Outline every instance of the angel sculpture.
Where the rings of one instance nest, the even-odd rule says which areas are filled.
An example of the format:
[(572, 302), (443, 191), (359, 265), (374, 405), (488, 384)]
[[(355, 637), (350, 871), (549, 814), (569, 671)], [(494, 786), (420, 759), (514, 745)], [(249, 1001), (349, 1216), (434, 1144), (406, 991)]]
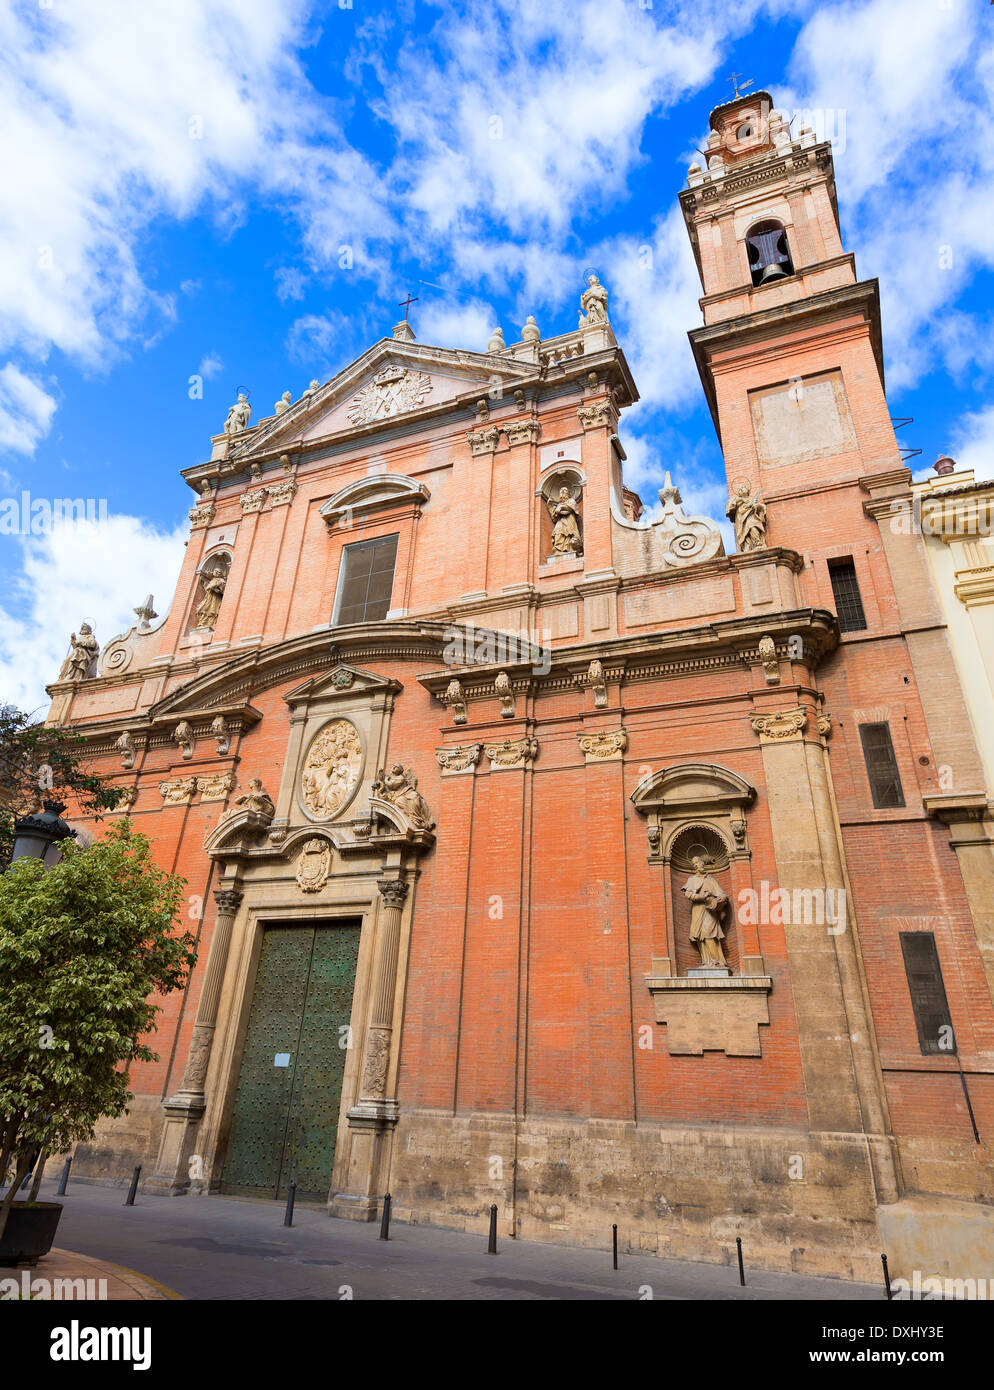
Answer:
[(417, 779), (410, 767), (405, 770), (401, 763), (393, 765), (388, 773), (382, 768), (372, 786), (373, 795), (398, 807), (415, 828), (429, 830), (435, 826), (427, 803), (417, 789)]

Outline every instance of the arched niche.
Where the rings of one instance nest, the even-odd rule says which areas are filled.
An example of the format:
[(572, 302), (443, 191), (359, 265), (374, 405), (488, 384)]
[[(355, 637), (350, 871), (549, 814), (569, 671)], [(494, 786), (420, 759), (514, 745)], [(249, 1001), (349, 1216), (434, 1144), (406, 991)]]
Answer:
[(672, 973), (683, 975), (700, 964), (697, 949), (690, 940), (691, 904), (682, 890), (693, 871), (693, 858), (698, 854), (705, 859), (705, 871), (715, 877), (729, 900), (722, 924), (726, 934), (725, 956), (734, 974), (762, 973), (758, 939), (754, 928), (739, 933), (736, 923), (736, 905), (742, 890), (752, 886), (747, 815), (756, 798), (756, 789), (733, 770), (715, 764), (687, 763), (653, 772), (638, 785), (630, 797), (637, 810), (647, 818), (648, 862), (659, 869), (658, 889), (665, 911), (665, 939), (657, 943), (658, 957)]
[(794, 267), (785, 225), (777, 219), (768, 218), (754, 224), (746, 233), (745, 244), (750, 273), (754, 287), (759, 287), (794, 275)]
[(187, 626), (188, 634), (198, 633), (203, 634), (213, 632), (230, 575), (233, 554), (229, 546), (218, 546), (208, 551), (197, 570), (197, 581), (190, 607)]
[[(551, 467), (536, 491), (540, 508), (540, 553), (543, 560), (583, 557), (583, 491), (587, 481), (583, 470), (577, 463), (561, 460)], [(563, 488), (575, 506), (572, 514), (577, 532), (576, 549), (556, 548), (556, 530), (557, 520), (553, 515), (553, 505), (563, 500), (561, 495)], [(561, 538), (558, 545), (563, 546), (564, 542)]]

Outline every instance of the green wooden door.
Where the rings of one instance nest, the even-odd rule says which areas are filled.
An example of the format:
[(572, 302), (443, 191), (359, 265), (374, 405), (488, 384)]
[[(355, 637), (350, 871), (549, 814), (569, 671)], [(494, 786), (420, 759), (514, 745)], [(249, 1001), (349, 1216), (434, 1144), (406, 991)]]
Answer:
[(360, 933), (359, 925), (273, 927), (265, 929), (241, 1066), (222, 1185), (225, 1191), (272, 1197), (285, 1196), (291, 1179), (296, 1178), (298, 1196), (324, 1199), (330, 1190), (345, 1060)]

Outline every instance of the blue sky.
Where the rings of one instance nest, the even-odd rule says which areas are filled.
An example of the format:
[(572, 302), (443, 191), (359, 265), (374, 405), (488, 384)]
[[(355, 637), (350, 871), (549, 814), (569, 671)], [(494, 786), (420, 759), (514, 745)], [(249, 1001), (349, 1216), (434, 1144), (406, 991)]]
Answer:
[(843, 238), (862, 278), (880, 277), (890, 413), (915, 418), (897, 437), (924, 452), (910, 466), (925, 469), (944, 451), (986, 476), (993, 470), (994, 8), (985, 0), (852, 0), (797, 6), (782, 0), (646, 0), (332, 1), (150, 0), (126, 8), (106, 0), (60, 0), (50, 9), (31, 2), (0, 8), (0, 123), (5, 131), (0, 264), (0, 498), (91, 498), (103, 519), (33, 535), (0, 535), (0, 696), (37, 709), (81, 619), (89, 619), (102, 643), (124, 629), (149, 590), (165, 614), (181, 559), (190, 495), (177, 470), (205, 459), (238, 388), (250, 391), (256, 419), (269, 415), (279, 394), (333, 374), (393, 327), (406, 293), (420, 296), (411, 317), (420, 341), (483, 349), (496, 322), (512, 342), (531, 313), (546, 336), (574, 328), (584, 267), (596, 266), (611, 292), (611, 318), (643, 398), (621, 421), (632, 483), (649, 503), (670, 468), (689, 509), (722, 515), (725, 493), (721, 459), (685, 334), (699, 323), (700, 288), (676, 199), (714, 106), (729, 97), (732, 70), (770, 90), (779, 110), (805, 112), (834, 144)]

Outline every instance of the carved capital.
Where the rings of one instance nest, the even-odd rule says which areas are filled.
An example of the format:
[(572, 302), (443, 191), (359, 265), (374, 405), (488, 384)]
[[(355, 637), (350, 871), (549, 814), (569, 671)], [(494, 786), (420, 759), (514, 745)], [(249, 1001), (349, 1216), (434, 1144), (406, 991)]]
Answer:
[(216, 513), (215, 503), (211, 502), (192, 508), (188, 514), (192, 530), (203, 529), (209, 526), (212, 522)]
[(796, 709), (766, 714), (755, 714), (750, 717), (753, 730), (760, 735), (761, 742), (781, 742), (800, 738), (807, 721), (807, 710), (800, 707)]
[(436, 749), (436, 758), (443, 773), (455, 774), (470, 771), (478, 764), (483, 745), (479, 742), (474, 744)]
[(600, 731), (577, 736), (586, 761), (620, 760), (627, 747), (627, 733), (624, 728), (610, 731)]
[(197, 787), (201, 794), (201, 802), (207, 802), (223, 800), (226, 795), (234, 786), (234, 774), (230, 772), (224, 772), (197, 778)]
[(243, 899), (243, 894), (240, 888), (231, 886), (214, 889), (214, 897), (219, 915), (224, 914), (234, 916)]
[(485, 752), (490, 762), (492, 771), (524, 768), (538, 756), (538, 739), (526, 736), (515, 740), (507, 739), (501, 743), (485, 744)]
[(378, 889), (384, 901), (385, 906), (391, 908), (402, 909), (409, 890), (409, 883), (403, 879), (382, 879), (377, 882)]
[(580, 425), (586, 431), (613, 425), (614, 417), (613, 408), (609, 402), (602, 402), (578, 407), (577, 414)]
[(298, 489), (298, 484), (295, 478), (291, 477), (284, 481), (273, 485), (268, 488), (268, 493), (273, 507), (288, 505), (293, 501)]
[(525, 443), (537, 443), (540, 436), (540, 423), (536, 420), (525, 420), (521, 421), (509, 422), (503, 426), (508, 443), (512, 447)]
[(181, 804), (190, 800), (196, 791), (197, 779), (192, 776), (168, 781), (164, 781), (158, 785), (165, 804)]
[(479, 430), (467, 432), (467, 438), (469, 442), (472, 455), (477, 456), (494, 452), (498, 446), (500, 430), (497, 426), (491, 425)]
[(249, 490), (242, 494), (239, 499), (240, 505), (243, 515), (261, 511), (265, 504), (268, 493), (266, 488), (258, 488)]

